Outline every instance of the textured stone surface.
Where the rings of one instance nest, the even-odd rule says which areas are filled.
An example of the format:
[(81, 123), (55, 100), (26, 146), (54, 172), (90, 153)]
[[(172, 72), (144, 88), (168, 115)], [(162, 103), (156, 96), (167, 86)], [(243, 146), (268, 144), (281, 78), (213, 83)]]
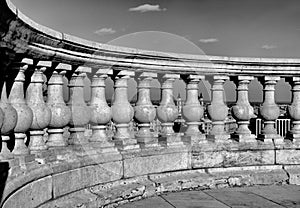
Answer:
[(122, 176), (122, 163), (118, 161), (117, 162), (113, 162), (85, 167), (80, 168), (57, 174), (53, 176), (53, 193), (54, 197), (58, 197), (65, 194), (94, 185), (120, 179)]
[(252, 150), (254, 151), (223, 151), (201, 152), (192, 152), (192, 167), (194, 168), (211, 167), (220, 167), (241, 166), (261, 165), (268, 164), (274, 164), (275, 162), (275, 152), (272, 150), (262, 150), (258, 151)]
[(29, 184), (18, 190), (4, 203), (3, 207), (6, 208), (11, 208), (26, 207), (30, 208), (31, 207), (35, 207), (44, 202), (51, 199), (52, 197), (52, 180), (51, 176), (49, 176), (35, 181)]
[(155, 173), (169, 171), (185, 169), (189, 168), (189, 153), (187, 152), (177, 152), (179, 153), (175, 153), (160, 155), (154, 155), (146, 157), (139, 157), (129, 158), (124, 160), (124, 175), (125, 177), (129, 177), (152, 173)]
[(276, 162), (279, 164), (300, 164), (300, 152), (299, 150), (291, 149), (283, 149), (279, 150), (276, 150)]

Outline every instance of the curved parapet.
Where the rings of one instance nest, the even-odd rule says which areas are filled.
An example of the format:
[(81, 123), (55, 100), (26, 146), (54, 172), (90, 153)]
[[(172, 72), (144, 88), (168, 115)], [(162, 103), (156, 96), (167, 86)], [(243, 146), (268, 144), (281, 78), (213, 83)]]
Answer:
[[(1, 102), (13, 102), (17, 112), (29, 128), (15, 129), (8, 135), (1, 132), (2, 142), (0, 154), (0, 206), (5, 208), (18, 207), (110, 207), (169, 191), (251, 185), (281, 184), (285, 183), (300, 184), (300, 59), (225, 57), (168, 53), (113, 46), (84, 40), (37, 24), (23, 14), (8, 0), (2, 0), (0, 4), (0, 88), (2, 92)], [(280, 109), (275, 100), (275, 84), (283, 77), (292, 86), (291, 93), (294, 101), (287, 107), (288, 117), (280, 120)], [(254, 109), (248, 98), (248, 86), (256, 77), (263, 85), (264, 102)], [(229, 79), (235, 82), (237, 94), (237, 101), (232, 109), (233, 117), (229, 120), (227, 104), (224, 100), (224, 85)], [(186, 83), (187, 99), (174, 102), (173, 90), (175, 81), (181, 78)], [(205, 103), (199, 96), (199, 85), (207, 76), (211, 82), (211, 102)], [(128, 101), (128, 80), (133, 77), (137, 83), (138, 100), (134, 109)], [(151, 100), (151, 82), (154, 78), (160, 82), (162, 98), (158, 108)], [(115, 92), (113, 101), (109, 103), (105, 95), (107, 77), (114, 81)], [(46, 115), (41, 109), (46, 109), (51, 113), (52, 124), (41, 124)], [(26, 119), (27, 113), (22, 110), (31, 106), (34, 115), (33, 119)], [(69, 87), (69, 101), (66, 103), (64, 94)], [(91, 96), (84, 96), (85, 88), (90, 92)], [(2, 111), (7, 115), (12, 114), (3, 107)], [(232, 123), (234, 127), (233, 131), (227, 129)], [(3, 115), (0, 120), (9, 123)], [(260, 119), (255, 113), (260, 111)], [(13, 151), (17, 147), (23, 151)], [(15, 146), (10, 144), (16, 142)]]

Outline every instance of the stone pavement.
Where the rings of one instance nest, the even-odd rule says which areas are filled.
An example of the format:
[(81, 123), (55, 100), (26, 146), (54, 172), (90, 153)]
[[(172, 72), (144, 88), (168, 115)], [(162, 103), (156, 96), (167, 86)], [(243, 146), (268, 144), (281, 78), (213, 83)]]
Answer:
[(271, 186), (260, 186), (236, 188), (211, 189), (195, 191), (188, 191), (172, 193), (169, 193), (138, 201), (126, 204), (119, 207), (124, 208), (136, 208), (140, 207), (147, 208), (218, 208), (226, 208), (230, 207), (235, 208), (280, 208), (284, 207), (289, 208), (293, 208), (300, 207), (300, 186), (290, 185), (275, 185)]

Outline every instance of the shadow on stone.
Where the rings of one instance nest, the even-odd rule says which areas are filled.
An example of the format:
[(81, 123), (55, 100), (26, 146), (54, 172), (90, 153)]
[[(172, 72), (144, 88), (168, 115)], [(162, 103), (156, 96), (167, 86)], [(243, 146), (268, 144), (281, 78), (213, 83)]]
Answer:
[(0, 201), (2, 201), (3, 194), (6, 182), (8, 177), (9, 163), (7, 162), (0, 162), (0, 199), (1, 199)]

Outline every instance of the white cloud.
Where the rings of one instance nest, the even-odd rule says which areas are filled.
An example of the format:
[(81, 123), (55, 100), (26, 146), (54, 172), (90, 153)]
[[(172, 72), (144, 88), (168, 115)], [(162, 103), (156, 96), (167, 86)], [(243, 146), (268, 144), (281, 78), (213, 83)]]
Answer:
[(116, 31), (111, 28), (102, 28), (94, 32), (96, 33), (96, 34), (101, 36), (106, 35), (108, 35), (116, 33)]
[(260, 48), (264, 49), (269, 50), (277, 48), (277, 46), (273, 45), (264, 45)]
[(168, 10), (165, 8), (160, 8), (160, 5), (156, 5), (144, 4), (145, 5), (136, 6), (138, 7), (129, 8), (129, 11), (136, 12), (144, 13), (146, 12), (150, 12), (157, 11), (155, 12), (164, 11)]
[(220, 41), (216, 38), (208, 38), (206, 39), (200, 39), (199, 42), (204, 43), (212, 43)]

